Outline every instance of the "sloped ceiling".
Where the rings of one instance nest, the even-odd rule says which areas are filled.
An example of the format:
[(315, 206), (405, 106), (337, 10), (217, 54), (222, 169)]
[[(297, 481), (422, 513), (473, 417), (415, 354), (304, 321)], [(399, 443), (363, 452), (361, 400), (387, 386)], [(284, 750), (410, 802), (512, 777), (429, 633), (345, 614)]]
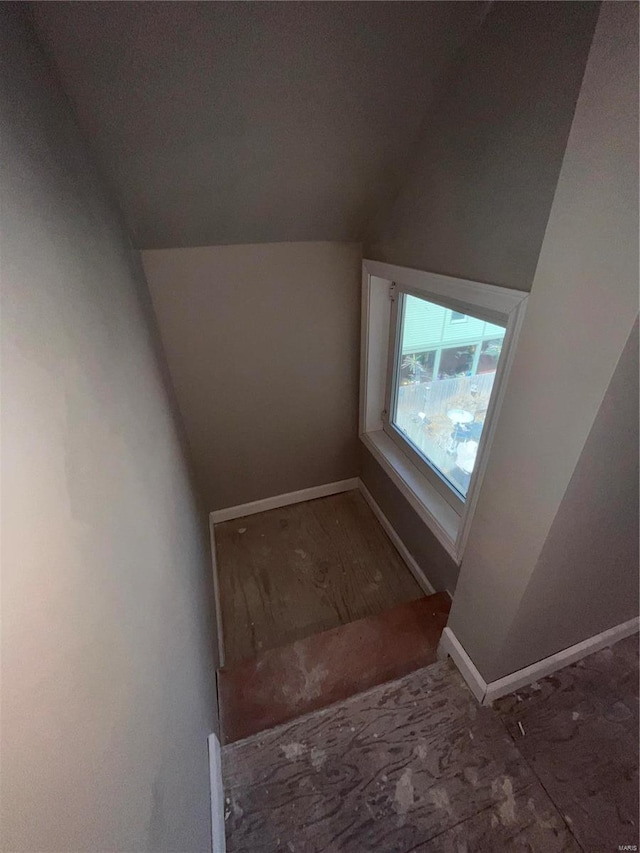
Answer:
[(398, 192), (405, 164), (447, 67), (487, 9), (485, 3), (449, 2), (365, 2), (43, 3), (31, 4), (38, 36), (53, 60), (75, 108), (81, 126), (124, 213), (135, 243), (141, 249), (258, 242), (360, 239), (370, 219)]

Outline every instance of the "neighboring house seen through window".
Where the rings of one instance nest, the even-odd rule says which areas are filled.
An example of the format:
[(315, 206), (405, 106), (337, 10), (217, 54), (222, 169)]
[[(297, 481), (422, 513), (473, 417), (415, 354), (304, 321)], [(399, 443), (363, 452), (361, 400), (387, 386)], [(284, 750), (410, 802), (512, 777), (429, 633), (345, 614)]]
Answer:
[(363, 262), (363, 318), (360, 435), (364, 444), (455, 560), (461, 560), (494, 431), (494, 427), (527, 297), (518, 291), (367, 260)]
[(389, 381), (389, 417), (385, 419), (384, 428), (392, 438), (408, 445), (406, 449), (429, 477), (432, 473), (445, 480), (454, 502), (464, 501), (474, 468), (506, 328), (462, 312), (451, 313), (466, 322), (452, 325), (446, 321), (450, 312), (440, 304), (397, 290), (397, 309), (394, 313), (394, 359), (396, 368)]

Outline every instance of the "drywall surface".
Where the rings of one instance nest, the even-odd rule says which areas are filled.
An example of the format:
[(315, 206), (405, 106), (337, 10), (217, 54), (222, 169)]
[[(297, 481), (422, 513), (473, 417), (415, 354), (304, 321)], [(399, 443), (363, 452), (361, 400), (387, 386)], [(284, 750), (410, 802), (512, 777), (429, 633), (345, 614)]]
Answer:
[(598, 3), (569, 2), (549, 3), (494, 3), (480, 28), (474, 31), (440, 91), (437, 103), (431, 108), (406, 173), (403, 187), (391, 207), (382, 209), (364, 241), (365, 257), (441, 273), (530, 291), (556, 185), (598, 11)]
[(407, 155), (449, 63), (485, 11), (486, 2), (369, 2), (42, 3), (32, 3), (40, 33), (59, 66), (65, 87), (76, 104), (81, 127), (87, 132), (128, 220), (136, 246), (146, 249), (312, 240), (359, 241), (369, 216), (393, 196), (404, 177)]
[[(602, 6), (568, 143), (502, 411), (461, 570), (449, 624), (487, 682), (505, 674), (508, 636), (518, 630), (516, 621), (527, 588), (586, 443), (638, 311), (638, 8), (635, 4), (607, 3)], [(580, 615), (575, 614), (572, 632), (586, 637), (600, 630), (594, 604)], [(580, 585), (585, 566), (558, 562), (557, 569), (574, 574), (565, 588)], [(549, 628), (537, 625), (536, 632), (547, 631), (550, 646), (562, 640), (564, 628), (557, 623)], [(606, 491), (611, 481), (600, 482), (597, 470), (592, 469), (595, 478), (588, 488)], [(541, 641), (530, 638), (530, 646), (533, 663)], [(535, 609), (534, 599), (528, 599), (527, 608)], [(619, 621), (623, 621), (628, 609), (622, 608)], [(538, 591), (546, 603), (546, 588)], [(610, 609), (607, 620), (617, 619)]]
[(3, 67), (1, 97), (2, 151), (2, 794), (1, 849), (15, 853), (210, 851), (207, 736), (216, 725), (208, 593), (210, 562), (156, 352), (142, 274), (113, 213), (103, 199), (97, 175), (83, 148), (66, 100), (18, 8), (5, 3), (0, 11)]
[[(425, 123), (408, 169), (409, 178), (391, 206), (383, 209), (372, 225), (364, 247), (364, 256), (387, 262), (530, 290), (573, 115), (598, 10), (596, 3), (522, 3), (496, 3), (465, 45)], [(432, 584), (453, 591), (458, 569), (387, 477), (382, 490), (389, 518), (394, 515), (412, 541), (414, 557), (420, 552), (431, 566)], [(362, 448), (363, 471), (374, 471), (378, 466), (367, 450)]]
[(453, 595), (457, 580), (459, 569), (457, 565), (423, 522), (370, 453), (365, 447), (361, 447), (361, 479), (389, 521), (436, 591), (447, 591)]
[(356, 243), (288, 243), (143, 251), (143, 261), (169, 365), (202, 491), (210, 511), (358, 475), (357, 422), (361, 248)]
[(624, 622), (638, 615), (639, 517), (638, 485), (639, 411), (638, 378), (638, 327), (636, 323), (621, 357), (552, 525), (507, 640), (500, 664), (506, 672), (511, 672)]

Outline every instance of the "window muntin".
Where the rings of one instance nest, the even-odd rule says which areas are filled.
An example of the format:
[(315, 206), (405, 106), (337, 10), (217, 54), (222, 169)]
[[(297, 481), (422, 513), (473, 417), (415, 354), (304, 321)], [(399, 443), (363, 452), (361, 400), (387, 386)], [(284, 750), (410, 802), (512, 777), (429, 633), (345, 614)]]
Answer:
[(464, 503), (474, 469), (506, 328), (467, 312), (455, 311), (463, 320), (458, 323), (446, 322), (453, 316), (451, 310), (425, 298), (401, 291), (398, 295), (394, 319), (394, 355), (387, 396), (389, 413), (384, 428), (409, 454), (448, 501), (459, 508)]

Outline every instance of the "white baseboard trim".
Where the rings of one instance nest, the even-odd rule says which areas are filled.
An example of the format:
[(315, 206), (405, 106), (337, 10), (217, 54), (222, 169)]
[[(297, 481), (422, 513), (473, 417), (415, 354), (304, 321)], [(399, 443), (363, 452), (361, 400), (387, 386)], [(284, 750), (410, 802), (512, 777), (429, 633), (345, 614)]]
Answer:
[(230, 520), (293, 504), (344, 492), (358, 488), (360, 481), (358, 477), (321, 485), (252, 502), (211, 512), (210, 517), (212, 524)]
[(210, 544), (212, 568), (213, 586), (216, 626), (217, 649), (218, 655), (218, 668), (223, 668), (225, 661), (225, 654), (221, 603), (215, 539), (214, 524), (210, 514), (209, 522)]
[(360, 492), (394, 545), (396, 549), (419, 585), (426, 595), (434, 595), (436, 591), (426, 576), (424, 572), (410, 553), (402, 541), (386, 516), (362, 481), (358, 480), (358, 485)]
[(213, 733), (208, 736), (209, 767), (210, 779), (211, 823), (212, 853), (225, 853), (226, 849), (224, 811), (224, 789), (222, 773), (221, 752), (220, 743), (217, 734)]
[(533, 664), (529, 666), (488, 684), (487, 691), (484, 704), (489, 704), (496, 699), (534, 682), (585, 657), (617, 642), (637, 632), (640, 626), (640, 619), (636, 617), (616, 626)]
[(474, 696), (483, 705), (487, 687), (486, 682), (461, 644), (451, 629), (447, 625), (442, 633), (437, 652), (439, 660), (451, 657)]
[(489, 705), (497, 699), (532, 683), (625, 638), (637, 632), (640, 628), (640, 618), (634, 618), (556, 653), (529, 666), (489, 683), (485, 681), (464, 648), (460, 643), (451, 628), (445, 626), (438, 649), (439, 658), (450, 656), (456, 665), (476, 699), (483, 705)]

